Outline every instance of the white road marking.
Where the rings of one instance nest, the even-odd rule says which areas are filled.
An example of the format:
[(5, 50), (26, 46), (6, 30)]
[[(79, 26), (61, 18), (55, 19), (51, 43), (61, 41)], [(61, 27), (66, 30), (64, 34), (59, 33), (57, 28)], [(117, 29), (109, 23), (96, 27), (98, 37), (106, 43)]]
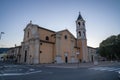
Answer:
[(12, 76), (23, 75), (23, 73), (4, 73), (0, 74), (0, 76)]
[(36, 69), (30, 68), (29, 71), (34, 71)]
[(7, 70), (3, 70), (8, 72), (11, 71), (22, 71), (24, 69), (5, 69)]
[(24, 73), (25, 75), (35, 73), (43, 72), (41, 70), (39, 71), (30, 72)]
[(26, 75), (36, 73), (42, 72), (42, 70), (38, 70), (40, 71), (29, 72), (23, 73), (4, 73), (0, 74), (0, 76), (13, 76), (22, 75)]
[(58, 68), (73, 68), (73, 69), (78, 67), (70, 66), (46, 66), (48, 67), (52, 67), (55, 68), (53, 67)]
[(95, 67), (93, 68), (88, 68), (90, 69), (102, 71), (113, 71), (117, 72), (120, 71), (120, 68), (110, 67)]

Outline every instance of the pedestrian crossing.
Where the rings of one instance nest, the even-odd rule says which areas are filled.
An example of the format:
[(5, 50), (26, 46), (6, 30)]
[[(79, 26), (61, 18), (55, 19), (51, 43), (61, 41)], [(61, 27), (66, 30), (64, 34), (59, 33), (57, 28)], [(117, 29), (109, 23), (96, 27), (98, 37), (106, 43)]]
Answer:
[(118, 67), (95, 67), (91, 68), (88, 68), (92, 70), (104, 71), (108, 71), (119, 72), (120, 70), (120, 68)]

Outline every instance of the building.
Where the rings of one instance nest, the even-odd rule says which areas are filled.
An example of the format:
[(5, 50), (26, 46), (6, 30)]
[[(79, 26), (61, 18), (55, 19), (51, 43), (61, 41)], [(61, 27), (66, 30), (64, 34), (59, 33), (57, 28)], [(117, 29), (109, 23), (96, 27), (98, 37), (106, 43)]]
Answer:
[(9, 48), (9, 50), (7, 52), (7, 59), (8, 61), (20, 63), (21, 57), (21, 46), (17, 46)]
[(83, 62), (87, 62), (89, 61), (88, 56), (87, 43), (86, 34), (85, 21), (82, 17), (80, 13), (76, 21), (76, 32), (77, 38), (68, 30), (67, 29), (56, 32), (55, 31), (44, 28), (35, 24), (34, 23), (33, 25), (31, 20), (29, 24), (28, 24), (24, 30), (24, 38), (22, 43), (21, 44), (21, 49), (19, 55), (20, 55), (19, 60), (20, 63), (31, 64), (48, 63), (75, 63), (79, 61)]
[(98, 57), (97, 50), (99, 48), (95, 48), (88, 46), (88, 51), (89, 61), (91, 62), (98, 61)]

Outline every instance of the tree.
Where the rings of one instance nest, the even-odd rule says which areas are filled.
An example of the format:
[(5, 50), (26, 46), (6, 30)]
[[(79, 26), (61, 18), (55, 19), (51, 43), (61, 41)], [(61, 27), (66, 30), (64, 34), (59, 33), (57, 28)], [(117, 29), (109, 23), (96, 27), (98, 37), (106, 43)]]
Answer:
[(120, 34), (116, 36), (114, 35), (109, 37), (105, 40), (103, 40), (100, 44), (99, 48), (99, 52), (102, 57), (105, 57), (109, 60), (113, 60), (120, 59)]

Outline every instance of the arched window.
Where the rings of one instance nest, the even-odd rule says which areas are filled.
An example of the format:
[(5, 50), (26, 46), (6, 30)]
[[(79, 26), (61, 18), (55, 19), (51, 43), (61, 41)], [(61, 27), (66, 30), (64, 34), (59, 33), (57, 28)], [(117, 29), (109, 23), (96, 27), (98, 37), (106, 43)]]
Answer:
[(49, 40), (49, 38), (50, 37), (46, 36), (46, 40)]
[(79, 21), (78, 23), (79, 27), (81, 24)]
[(81, 32), (79, 30), (79, 36), (81, 36)]
[(67, 39), (67, 35), (65, 35), (64, 38)]

